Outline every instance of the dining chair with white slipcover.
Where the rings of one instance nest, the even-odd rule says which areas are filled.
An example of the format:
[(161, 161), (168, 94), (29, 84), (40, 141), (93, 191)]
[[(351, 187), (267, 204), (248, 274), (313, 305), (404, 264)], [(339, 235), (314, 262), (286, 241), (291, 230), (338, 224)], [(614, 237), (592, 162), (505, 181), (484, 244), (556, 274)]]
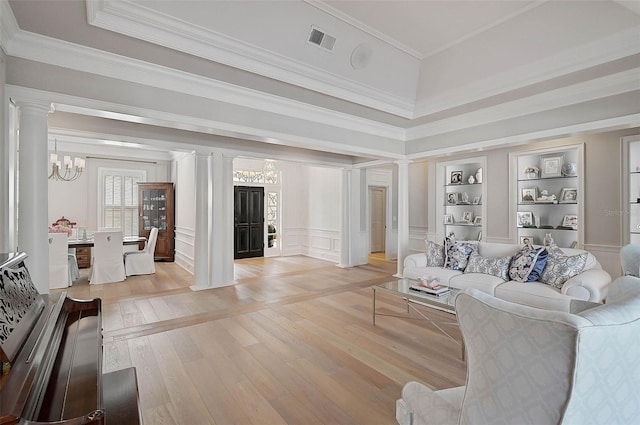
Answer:
[(121, 230), (112, 232), (95, 232), (94, 237), (94, 242), (92, 268), (91, 276), (89, 280), (91, 284), (98, 284), (124, 281), (126, 278), (123, 257), (123, 238)]
[(153, 274), (155, 273), (155, 269), (154, 256), (158, 233), (158, 228), (153, 227), (150, 232), (148, 239), (143, 250), (127, 252), (124, 254), (125, 268), (126, 276), (136, 275)]
[(65, 288), (71, 286), (72, 282), (69, 268), (68, 249), (68, 238), (66, 233), (48, 233), (49, 253), (49, 285), (50, 289)]

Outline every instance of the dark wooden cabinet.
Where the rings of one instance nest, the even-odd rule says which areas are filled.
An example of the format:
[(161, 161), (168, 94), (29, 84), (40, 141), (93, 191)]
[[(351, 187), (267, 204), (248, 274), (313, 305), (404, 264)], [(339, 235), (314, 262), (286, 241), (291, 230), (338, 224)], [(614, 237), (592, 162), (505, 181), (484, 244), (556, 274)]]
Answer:
[(162, 183), (155, 182), (151, 183), (138, 183), (139, 220), (139, 235), (148, 238), (152, 227), (159, 228), (154, 257), (156, 261), (174, 261), (174, 188), (173, 183)]

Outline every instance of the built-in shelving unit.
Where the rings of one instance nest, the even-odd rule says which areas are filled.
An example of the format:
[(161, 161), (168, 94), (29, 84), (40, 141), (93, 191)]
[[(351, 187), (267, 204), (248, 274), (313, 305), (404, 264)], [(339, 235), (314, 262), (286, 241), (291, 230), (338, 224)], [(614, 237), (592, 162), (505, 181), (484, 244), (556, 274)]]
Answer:
[(543, 244), (546, 235), (550, 234), (557, 245), (562, 247), (581, 246), (582, 242), (583, 216), (582, 206), (583, 190), (583, 144), (548, 149), (511, 153), (511, 184), (512, 225), (515, 243), (521, 243), (527, 240), (535, 244)]
[(459, 240), (478, 240), (482, 238), (485, 225), (486, 209), (483, 201), (486, 197), (486, 160), (484, 156), (480, 158), (472, 158), (440, 163), (438, 164), (437, 185), (438, 189), (437, 198), (442, 204), (437, 219), (441, 226), (439, 233), (439, 238), (452, 234)]
[(620, 215), (624, 217), (623, 222), (623, 230), (624, 234), (623, 243), (629, 243), (640, 244), (640, 135), (627, 137), (623, 138), (623, 174), (623, 178), (626, 188), (623, 187), (623, 201), (628, 207), (623, 209)]

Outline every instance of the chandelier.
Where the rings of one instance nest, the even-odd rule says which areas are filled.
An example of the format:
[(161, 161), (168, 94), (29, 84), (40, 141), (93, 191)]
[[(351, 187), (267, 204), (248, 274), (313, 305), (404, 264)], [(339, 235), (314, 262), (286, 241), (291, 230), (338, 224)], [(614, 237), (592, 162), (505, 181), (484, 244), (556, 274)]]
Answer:
[[(58, 160), (57, 145), (57, 139), (54, 140), (55, 148), (54, 153), (50, 155), (51, 172), (48, 178), (50, 179), (66, 181), (72, 181), (77, 179), (82, 173), (85, 167), (85, 160), (76, 156), (72, 162), (71, 156), (64, 155), (62, 163)], [(64, 168), (64, 174), (61, 174), (62, 165)]]

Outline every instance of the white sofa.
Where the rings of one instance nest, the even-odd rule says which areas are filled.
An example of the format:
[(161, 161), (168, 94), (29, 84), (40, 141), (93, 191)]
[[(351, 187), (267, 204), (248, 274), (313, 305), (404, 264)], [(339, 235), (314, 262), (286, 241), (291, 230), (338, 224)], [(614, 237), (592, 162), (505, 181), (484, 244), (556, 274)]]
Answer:
[[(603, 270), (600, 264), (594, 256), (586, 251), (577, 249), (561, 248), (565, 255), (572, 256), (587, 252), (587, 258), (583, 271), (567, 280), (560, 289), (554, 287), (538, 281), (530, 282), (506, 281), (500, 277), (481, 273), (467, 273), (442, 267), (428, 267), (426, 253), (411, 254), (404, 259), (403, 277), (417, 279), (428, 277), (437, 277), (442, 284), (446, 284), (459, 289), (474, 288), (504, 300), (543, 309), (559, 311), (570, 311), (570, 304), (572, 299), (601, 303), (607, 297), (607, 289), (611, 282), (611, 276)], [(483, 257), (497, 258), (515, 255), (522, 247), (521, 245), (485, 242), (478, 242), (478, 253)]]

